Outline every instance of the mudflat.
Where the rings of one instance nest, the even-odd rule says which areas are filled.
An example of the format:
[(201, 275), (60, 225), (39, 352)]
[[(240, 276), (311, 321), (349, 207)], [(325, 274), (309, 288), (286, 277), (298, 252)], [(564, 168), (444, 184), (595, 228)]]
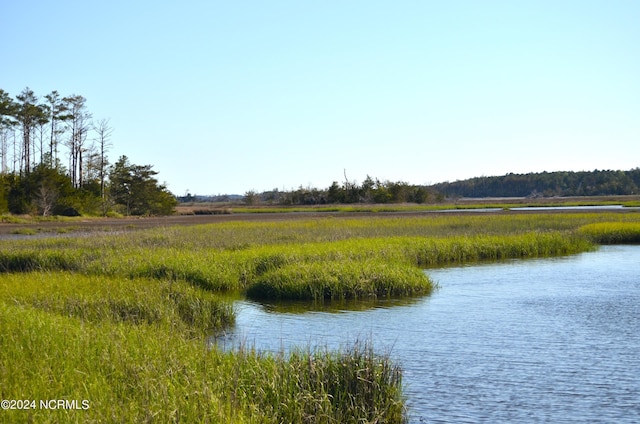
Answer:
[[(235, 221), (254, 221), (261, 222), (294, 220), (314, 218), (361, 218), (376, 216), (395, 217), (411, 217), (435, 215), (511, 214), (544, 213), (583, 213), (593, 211), (597, 211), (597, 207), (591, 208), (587, 206), (576, 210), (563, 210), (551, 209), (547, 211), (538, 209), (529, 211), (525, 210), (506, 210), (496, 209), (489, 211), (478, 209), (400, 211), (373, 212), (369, 211), (347, 212), (342, 211), (338, 212), (309, 211), (301, 212), (273, 212), (239, 213), (199, 215), (178, 215), (147, 217), (101, 218), (97, 217), (87, 218), (82, 217), (56, 220), (32, 220), (28, 219), (23, 222), (0, 222), (0, 234), (4, 235), (30, 229), (36, 232), (66, 232), (123, 231), (159, 227), (211, 224)], [(624, 213), (638, 213), (638, 208), (619, 208), (607, 212)]]

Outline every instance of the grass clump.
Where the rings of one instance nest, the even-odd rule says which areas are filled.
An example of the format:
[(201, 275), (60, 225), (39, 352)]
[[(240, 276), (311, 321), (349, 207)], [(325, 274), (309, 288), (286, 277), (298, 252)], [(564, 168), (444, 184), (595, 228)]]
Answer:
[(0, 297), (10, 300), (10, 304), (33, 308), (67, 317), (76, 318), (83, 322), (104, 322), (165, 325), (176, 330), (196, 335), (202, 335), (225, 328), (234, 323), (234, 313), (231, 305), (217, 298), (213, 293), (201, 290), (184, 283), (143, 279), (126, 279), (97, 276), (86, 276), (68, 273), (54, 272), (35, 272), (26, 274), (8, 274), (0, 275)]
[(640, 243), (640, 223), (636, 222), (602, 222), (584, 225), (577, 230), (579, 234), (597, 244), (617, 244)]
[[(553, 221), (552, 230), (526, 231), (527, 225), (509, 234), (492, 234), (497, 231), (487, 227), (481, 233), (472, 220), (468, 222), (448, 221), (444, 229), (441, 222), (421, 221), (423, 228), (415, 227), (419, 222), (390, 219), (352, 220), (331, 226), (326, 222), (308, 221), (296, 223), (299, 240), (283, 243), (291, 235), (278, 233), (284, 226), (278, 224), (205, 226), (197, 229), (207, 237), (200, 244), (192, 245), (193, 228), (168, 230), (166, 234), (150, 231), (135, 233), (136, 237), (119, 235), (100, 235), (72, 240), (46, 239), (39, 243), (23, 240), (11, 247), (0, 248), (0, 270), (16, 272), (41, 271), (72, 271), (86, 275), (99, 275), (123, 278), (144, 278), (184, 282), (205, 290), (246, 293), (251, 297), (263, 299), (270, 295), (275, 299), (361, 299), (367, 297), (409, 296), (429, 293), (431, 289), (429, 279), (416, 267), (430, 267), (454, 263), (569, 254), (587, 250), (592, 247), (585, 237), (575, 237), (570, 231), (554, 229), (562, 226)], [(214, 248), (210, 239), (217, 239), (222, 235), (233, 238), (228, 229), (253, 234), (254, 244), (232, 244), (229, 240)], [(317, 237), (318, 232), (335, 232), (335, 226), (339, 229), (334, 238)], [(237, 238), (244, 241), (245, 236), (241, 234)], [(508, 222), (507, 232), (514, 223)]]
[(202, 348), (202, 339), (191, 339), (163, 324), (137, 324), (104, 320), (98, 322), (67, 316), (24, 305), (11, 305), (0, 301), (0, 390), (4, 399), (65, 399), (89, 402), (89, 409), (55, 410), (36, 409), (2, 411), (1, 422), (29, 422), (251, 422), (243, 413), (243, 407), (231, 413), (231, 405), (222, 399), (223, 395), (210, 384), (225, 367), (214, 368), (216, 352), (208, 352)]
[(281, 300), (339, 300), (404, 296), (430, 293), (433, 287), (432, 282), (422, 271), (405, 263), (390, 263), (371, 260), (361, 261), (342, 260), (325, 262), (304, 262), (278, 267), (262, 274), (247, 288), (247, 296), (254, 299)]
[(564, 233), (555, 232), (532, 232), (505, 236), (478, 235), (454, 237), (408, 237), (368, 238), (306, 244), (293, 247), (277, 246), (248, 249), (243, 255), (252, 257), (253, 266), (247, 273), (245, 289), (248, 297), (256, 299), (337, 300), (422, 295), (430, 293), (434, 285), (418, 267), (429, 267), (455, 263), (570, 254), (588, 250), (593, 247), (587, 240)]
[(372, 348), (356, 347), (335, 352), (321, 351), (285, 355), (266, 354), (248, 350), (229, 352), (206, 348), (202, 338), (195, 338), (167, 319), (151, 322), (112, 319), (108, 312), (101, 316), (63, 313), (57, 305), (42, 306), (21, 298), (20, 294), (13, 292), (13, 298), (0, 301), (0, 391), (4, 399), (65, 399), (89, 402), (89, 409), (52, 411), (43, 409), (3, 411), (2, 419), (8, 422), (206, 422), (253, 423), (308, 422), (312, 423), (377, 422), (404, 423), (400, 370), (388, 358), (375, 355)]
[(228, 400), (241, 403), (246, 401), (245, 396), (249, 395), (260, 413), (274, 422), (343, 423), (401, 423), (406, 422), (404, 400), (402, 393), (402, 370), (386, 356), (376, 354), (369, 344), (356, 343), (350, 348), (345, 348), (335, 352), (319, 349), (314, 351), (298, 349), (288, 355), (257, 353), (253, 351), (239, 351), (234, 358), (237, 363), (235, 376), (227, 380), (233, 383), (227, 387)]
[(10, 231), (10, 234), (19, 235), (35, 235), (39, 232), (35, 229), (30, 227), (24, 227), (22, 228), (17, 228)]
[(482, 261), (539, 257), (572, 254), (591, 250), (594, 246), (586, 240), (566, 233), (554, 232), (545, 233), (537, 232), (503, 236), (480, 235), (465, 237), (455, 237), (439, 239), (425, 239), (417, 242), (411, 253), (416, 256), (416, 261), (420, 266), (429, 267)]
[(84, 253), (78, 250), (42, 249), (34, 249), (30, 248), (24, 249), (9, 249), (0, 250), (0, 272), (27, 272), (41, 270), (54, 270), (71, 271), (80, 269)]

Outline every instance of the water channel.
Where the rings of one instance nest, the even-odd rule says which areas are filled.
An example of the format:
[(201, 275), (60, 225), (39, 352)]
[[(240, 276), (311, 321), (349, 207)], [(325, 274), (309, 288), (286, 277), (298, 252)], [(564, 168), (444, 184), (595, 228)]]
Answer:
[(404, 386), (411, 422), (447, 423), (504, 422), (640, 422), (640, 246), (605, 246), (596, 251), (568, 257), (522, 260), (429, 270), (425, 271), (441, 286), (431, 296), (412, 300), (330, 306), (315, 308), (304, 305), (266, 305), (244, 301), (237, 304), (237, 326), (222, 342), (228, 344), (243, 342), (261, 350), (286, 351), (293, 347), (317, 346), (335, 348), (352, 346), (355, 340), (371, 341), (379, 353), (388, 354), (404, 369)]

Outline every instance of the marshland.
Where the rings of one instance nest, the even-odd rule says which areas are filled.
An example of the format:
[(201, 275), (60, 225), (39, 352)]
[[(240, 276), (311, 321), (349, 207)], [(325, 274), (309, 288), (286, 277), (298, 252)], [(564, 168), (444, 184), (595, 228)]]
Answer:
[(639, 2), (488, 1), (330, 2), (142, 2), (2, 2), (0, 30), (5, 36), (0, 92), (0, 423), (464, 423), (593, 422), (640, 423), (640, 155)]
[[(189, 226), (172, 225), (147, 228), (123, 227), (116, 234), (106, 231), (51, 233), (46, 237), (3, 240), (0, 245), (0, 389), (3, 399), (87, 399), (91, 406), (85, 410), (3, 410), (0, 420), (10, 422), (179, 422), (405, 422), (412, 416), (401, 364), (394, 359), (393, 352), (380, 351), (372, 341), (352, 340), (339, 348), (303, 345), (282, 352), (264, 351), (248, 342), (228, 350), (209, 342), (217, 334), (234, 331), (240, 302), (283, 305), (304, 302), (315, 307), (358, 301), (364, 310), (375, 310), (377, 303), (405, 300), (420, 302), (438, 294), (440, 283), (429, 276), (446, 266), (492, 263), (505, 260), (561, 257), (597, 250), (600, 244), (640, 243), (640, 215), (636, 213), (545, 213), (473, 215), (386, 215), (320, 214), (275, 220), (241, 220)], [(421, 373), (429, 379), (428, 368)]]

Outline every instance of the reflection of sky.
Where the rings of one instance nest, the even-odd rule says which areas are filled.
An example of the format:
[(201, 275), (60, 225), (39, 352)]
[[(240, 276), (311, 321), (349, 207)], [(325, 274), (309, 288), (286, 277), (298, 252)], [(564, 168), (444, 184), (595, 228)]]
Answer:
[[(260, 349), (277, 352), (293, 348), (322, 347), (334, 348), (351, 345), (357, 341), (363, 342), (375, 340), (381, 345), (385, 343), (377, 335), (385, 335), (394, 330), (392, 327), (385, 327), (389, 322), (388, 316), (395, 316), (404, 308), (410, 308), (426, 301), (426, 298), (403, 301), (351, 303), (352, 309), (344, 309), (348, 305), (343, 303), (335, 308), (328, 307), (323, 310), (302, 310), (298, 302), (293, 308), (266, 306), (251, 302), (245, 301), (236, 303), (237, 317), (235, 331), (227, 335), (223, 343), (240, 343)], [(287, 310), (289, 312), (273, 312)]]
[(640, 418), (640, 409), (628, 410), (640, 396), (640, 287), (640, 246), (605, 246), (596, 251), (567, 257), (521, 260), (428, 270), (429, 275), (441, 286), (431, 295), (395, 305), (367, 305), (354, 310), (340, 307), (299, 312), (300, 308), (268, 307), (245, 301), (237, 303), (238, 320), (235, 330), (221, 342), (227, 347), (242, 342), (249, 347), (276, 352), (286, 351), (293, 347), (305, 349), (309, 347), (330, 348), (351, 347), (356, 342), (372, 342), (376, 352), (388, 354), (403, 367), (406, 394), (415, 414), (433, 420), (454, 421), (464, 415), (472, 421), (558, 421), (571, 416), (579, 422), (627, 417)]

